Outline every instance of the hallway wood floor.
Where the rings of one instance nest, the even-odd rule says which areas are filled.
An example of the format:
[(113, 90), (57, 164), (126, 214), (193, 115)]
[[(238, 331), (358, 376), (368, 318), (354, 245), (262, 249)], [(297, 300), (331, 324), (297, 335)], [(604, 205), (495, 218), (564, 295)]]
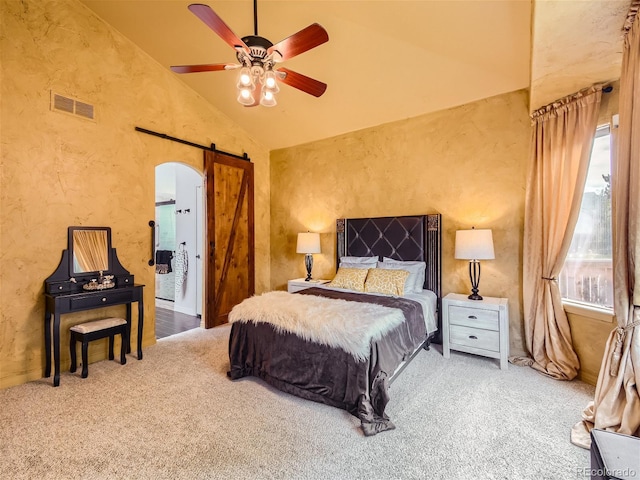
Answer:
[(201, 322), (200, 318), (177, 312), (167, 309), (156, 307), (156, 321), (155, 330), (157, 339), (163, 338), (195, 328), (199, 327)]

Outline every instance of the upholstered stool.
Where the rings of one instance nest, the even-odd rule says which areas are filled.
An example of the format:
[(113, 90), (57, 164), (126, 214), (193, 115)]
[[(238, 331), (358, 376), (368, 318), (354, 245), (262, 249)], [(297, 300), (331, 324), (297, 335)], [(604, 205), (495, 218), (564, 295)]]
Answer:
[(121, 335), (121, 354), (120, 362), (122, 365), (126, 364), (126, 348), (129, 342), (128, 337), (127, 323), (125, 319), (119, 318), (105, 318), (84, 323), (73, 326), (70, 330), (70, 345), (71, 361), (70, 372), (76, 372), (76, 341), (82, 341), (82, 372), (81, 377), (85, 379), (88, 375), (88, 343), (93, 340), (109, 337), (109, 360), (114, 360), (114, 337), (117, 333)]

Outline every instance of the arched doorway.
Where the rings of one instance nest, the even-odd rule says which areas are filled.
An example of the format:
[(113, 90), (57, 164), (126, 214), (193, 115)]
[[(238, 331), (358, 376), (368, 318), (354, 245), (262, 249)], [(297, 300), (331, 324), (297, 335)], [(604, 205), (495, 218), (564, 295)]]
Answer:
[(155, 236), (156, 286), (155, 290), (156, 322), (156, 338), (159, 339), (201, 326), (203, 274), (202, 264), (203, 228), (204, 209), (203, 204), (203, 175), (191, 167), (177, 162), (169, 162), (157, 166), (155, 170), (156, 183), (155, 196)]

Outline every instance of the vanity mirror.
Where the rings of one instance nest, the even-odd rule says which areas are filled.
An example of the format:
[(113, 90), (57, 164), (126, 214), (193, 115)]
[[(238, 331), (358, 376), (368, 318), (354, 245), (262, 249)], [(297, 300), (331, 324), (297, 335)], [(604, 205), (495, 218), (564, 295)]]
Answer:
[(57, 269), (45, 282), (45, 292), (53, 294), (69, 293), (90, 290), (103, 290), (134, 285), (134, 277), (120, 264), (116, 251), (112, 246), (111, 227), (104, 227), (68, 226), (67, 249), (62, 252), (62, 258)]
[(70, 254), (70, 271), (72, 276), (76, 276), (91, 273), (107, 272), (112, 268), (110, 255), (111, 251), (111, 229), (108, 227), (69, 227), (68, 232), (68, 247)]

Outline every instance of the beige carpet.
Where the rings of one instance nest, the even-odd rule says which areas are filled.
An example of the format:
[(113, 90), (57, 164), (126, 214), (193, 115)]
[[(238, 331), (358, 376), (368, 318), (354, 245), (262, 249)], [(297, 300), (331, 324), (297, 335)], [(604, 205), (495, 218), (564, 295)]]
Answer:
[(510, 366), (507, 371), (500, 371), (495, 360), (454, 352), (448, 361), (436, 349), (420, 353), (392, 387), (388, 412), (398, 429), (365, 439), (356, 418), (343, 411), (278, 392), (253, 378), (232, 382), (226, 378), (228, 326), (208, 330), (197, 329), (164, 339), (145, 350), (142, 362), (130, 355), (125, 366), (109, 360), (90, 365), (88, 379), (64, 371), (58, 389), (47, 379), (0, 391), (0, 479), (467, 479), (565, 479), (588, 478), (589, 452), (569, 444), (569, 432), (593, 394), (593, 387), (577, 381), (561, 382), (544, 377), (529, 368)]

